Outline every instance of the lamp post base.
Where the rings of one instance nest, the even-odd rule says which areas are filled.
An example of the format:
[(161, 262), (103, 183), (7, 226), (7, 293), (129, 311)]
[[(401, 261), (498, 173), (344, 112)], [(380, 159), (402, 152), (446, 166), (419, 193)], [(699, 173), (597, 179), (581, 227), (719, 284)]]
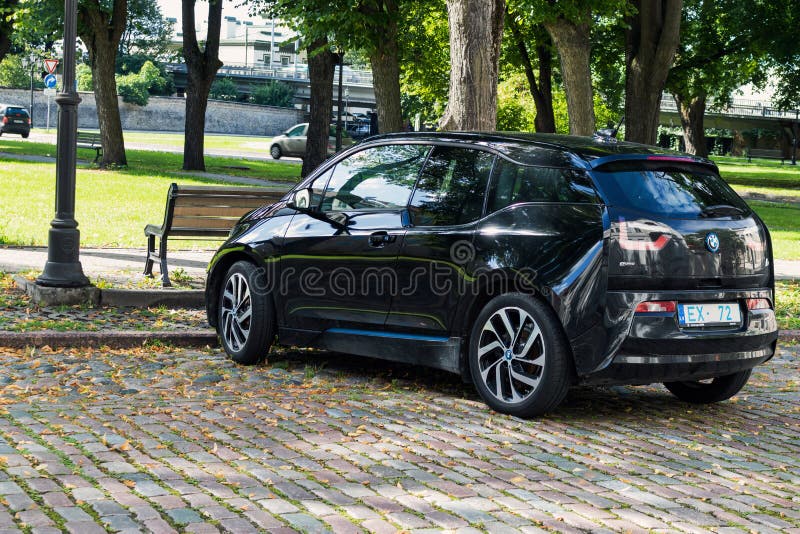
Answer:
[(83, 287), (91, 285), (89, 279), (84, 275), (79, 258), (79, 252), (80, 232), (75, 228), (50, 228), (49, 233), (48, 260), (41, 275), (36, 280), (37, 285), (49, 287), (63, 287), (68, 288)]

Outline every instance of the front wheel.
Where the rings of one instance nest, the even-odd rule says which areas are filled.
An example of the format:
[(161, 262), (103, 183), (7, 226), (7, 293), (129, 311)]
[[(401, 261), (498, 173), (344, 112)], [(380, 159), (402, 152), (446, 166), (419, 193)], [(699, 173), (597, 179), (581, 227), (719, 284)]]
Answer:
[(477, 390), (486, 403), (496, 411), (524, 418), (537, 416), (556, 408), (565, 397), (570, 383), (570, 356), (564, 336), (557, 318), (545, 304), (528, 295), (516, 293), (496, 297), (487, 304), (478, 316), (470, 336), (469, 355), (470, 371)]
[(280, 159), (282, 155), (282, 151), (280, 147), (276, 144), (271, 146), (270, 151), (271, 157), (276, 160)]
[(682, 401), (695, 404), (707, 404), (724, 401), (736, 395), (746, 384), (751, 374), (751, 368), (730, 375), (722, 376), (707, 380), (667, 382), (663, 385), (674, 395)]
[(246, 261), (239, 261), (231, 266), (225, 275), (220, 291), (218, 306), (218, 331), (224, 351), (236, 362), (249, 365), (259, 362), (268, 352), (275, 334), (275, 319), (274, 308), (264, 275), (254, 264)]

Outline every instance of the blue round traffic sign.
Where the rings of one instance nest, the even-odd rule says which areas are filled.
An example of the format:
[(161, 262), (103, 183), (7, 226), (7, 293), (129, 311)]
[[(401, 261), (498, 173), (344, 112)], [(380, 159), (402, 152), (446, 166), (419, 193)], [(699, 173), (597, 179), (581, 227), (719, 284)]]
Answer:
[(55, 75), (53, 74), (47, 74), (44, 78), (44, 83), (45, 87), (50, 88), (55, 88), (57, 84), (57, 79)]

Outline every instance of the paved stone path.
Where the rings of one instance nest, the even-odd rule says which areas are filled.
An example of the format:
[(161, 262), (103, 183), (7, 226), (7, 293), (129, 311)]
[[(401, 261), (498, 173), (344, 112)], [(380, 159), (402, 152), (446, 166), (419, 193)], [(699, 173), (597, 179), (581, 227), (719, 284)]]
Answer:
[(800, 532), (800, 348), (786, 346), (772, 362), (760, 367), (738, 399), (702, 408), (677, 402), (662, 387), (575, 388), (556, 414), (529, 422), (491, 413), (455, 375), (315, 351), (276, 351), (267, 365), (236, 366), (217, 351), (0, 350), (0, 532), (262, 532), (394, 532), (398, 531), (517, 532), (562, 531)]

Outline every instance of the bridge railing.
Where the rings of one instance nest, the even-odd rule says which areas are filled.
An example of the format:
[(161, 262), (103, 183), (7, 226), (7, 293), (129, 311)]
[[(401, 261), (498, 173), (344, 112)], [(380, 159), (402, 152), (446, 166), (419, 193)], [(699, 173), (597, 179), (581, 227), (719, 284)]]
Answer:
[[(762, 117), (777, 118), (796, 119), (800, 118), (800, 110), (781, 110), (772, 106), (771, 102), (753, 99), (735, 98), (717, 112), (723, 115), (743, 117)], [(678, 112), (676, 103), (672, 95), (668, 93), (663, 93), (661, 101), (661, 110), (667, 112)], [(707, 110), (713, 107), (713, 101), (708, 101)]]
[[(267, 78), (283, 80), (309, 80), (307, 65), (269, 68), (264, 66), (249, 66), (232, 64), (222, 66), (218, 72), (217, 76), (228, 76), (262, 78)], [(356, 70), (345, 67), (343, 74), (343, 81), (349, 85), (357, 85), (372, 86), (373, 80), (371, 71)], [(168, 71), (186, 73), (186, 64), (170, 64), (166, 67)], [(340, 66), (336, 66), (335, 70), (334, 79), (338, 80)]]

